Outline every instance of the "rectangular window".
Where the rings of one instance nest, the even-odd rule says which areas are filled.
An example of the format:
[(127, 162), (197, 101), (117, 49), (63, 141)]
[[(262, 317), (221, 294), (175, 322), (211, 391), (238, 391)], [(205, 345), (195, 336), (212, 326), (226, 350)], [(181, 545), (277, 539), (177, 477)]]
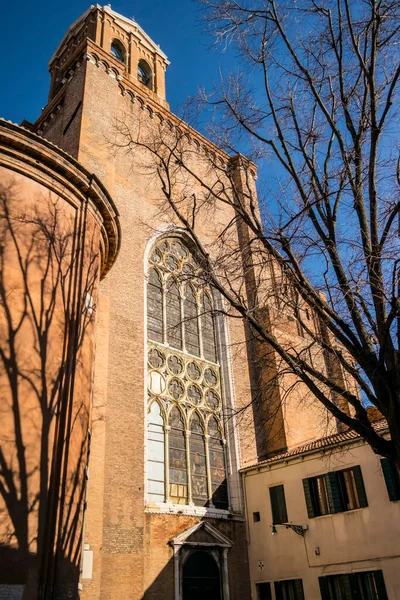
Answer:
[(262, 582), (264, 583), (260, 583), (256, 584), (256, 596), (257, 600), (272, 600), (271, 590), (271, 586), (269, 582)]
[(319, 582), (322, 600), (387, 600), (387, 595), (382, 570), (370, 571), (355, 573), (326, 576), (319, 578)]
[(389, 497), (390, 501), (395, 501), (400, 500), (400, 474), (399, 470), (395, 464), (390, 460), (386, 458), (381, 458), (381, 465)]
[(351, 468), (335, 472), (331, 472), (315, 477), (304, 479), (303, 484), (308, 514), (309, 518), (351, 510), (368, 506), (362, 475), (360, 466), (355, 466)]
[(302, 580), (300, 579), (291, 579), (293, 580), (279, 581), (274, 582), (276, 600), (304, 600), (304, 594)]
[(279, 485), (269, 488), (273, 523), (276, 524), (286, 523), (288, 521), (284, 490), (284, 485)]
[(258, 512), (253, 512), (253, 522), (260, 522), (261, 518), (260, 520), (260, 512), (256, 511)]

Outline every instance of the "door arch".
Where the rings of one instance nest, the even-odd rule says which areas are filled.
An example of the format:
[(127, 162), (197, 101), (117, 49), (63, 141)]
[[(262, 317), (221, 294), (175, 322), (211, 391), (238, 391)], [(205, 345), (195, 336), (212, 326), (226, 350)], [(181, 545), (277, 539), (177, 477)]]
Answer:
[(209, 552), (202, 550), (197, 550), (190, 553), (183, 566), (182, 587), (182, 600), (222, 600), (221, 589), (220, 571), (216, 562)]

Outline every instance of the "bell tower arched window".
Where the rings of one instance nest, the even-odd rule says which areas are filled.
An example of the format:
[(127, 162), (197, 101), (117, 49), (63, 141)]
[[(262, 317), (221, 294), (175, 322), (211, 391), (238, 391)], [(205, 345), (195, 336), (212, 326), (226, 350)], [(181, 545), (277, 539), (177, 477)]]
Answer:
[(150, 89), (152, 89), (152, 73), (150, 68), (146, 61), (145, 61), (141, 59), (138, 64), (138, 70), (137, 72), (138, 80), (143, 84)]
[[(194, 256), (177, 235), (159, 240), (151, 252), (147, 280), (148, 391), (149, 398), (147, 471), (148, 475), (147, 501), (151, 503), (169, 503), (175, 505), (193, 505), (228, 509), (224, 429), (222, 417), (222, 403), (220, 367), (218, 359), (212, 291), (201, 282), (201, 270)], [(162, 436), (159, 428), (162, 421)]]
[(111, 49), (110, 47), (111, 54), (121, 62), (125, 64), (126, 60), (126, 53), (125, 49), (123, 45), (119, 40), (115, 39), (114, 39), (111, 44)]

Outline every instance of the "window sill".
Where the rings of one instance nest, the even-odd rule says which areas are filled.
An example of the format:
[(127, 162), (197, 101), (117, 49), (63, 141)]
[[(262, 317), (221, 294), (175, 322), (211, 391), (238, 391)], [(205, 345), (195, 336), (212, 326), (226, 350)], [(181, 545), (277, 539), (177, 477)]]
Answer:
[(228, 510), (218, 509), (216, 508), (174, 504), (170, 503), (147, 503), (145, 506), (145, 513), (156, 514), (168, 514), (180, 516), (182, 515), (214, 518), (239, 521), (244, 521), (244, 517), (238, 514), (234, 514)]
[(367, 506), (365, 507), (361, 507), (335, 513), (330, 513), (325, 515), (321, 515), (314, 517), (309, 517), (310, 520), (322, 519), (332, 517), (339, 515), (353, 514), (353, 513), (364, 510), (365, 509), (369, 507)]

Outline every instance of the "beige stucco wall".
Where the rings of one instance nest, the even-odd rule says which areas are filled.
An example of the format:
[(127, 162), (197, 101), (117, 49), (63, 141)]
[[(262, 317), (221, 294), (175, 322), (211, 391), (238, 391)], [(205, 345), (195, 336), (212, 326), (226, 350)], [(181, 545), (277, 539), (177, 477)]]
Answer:
[[(286, 463), (283, 461), (245, 473), (246, 510), (248, 521), (249, 558), (253, 598), (255, 598), (255, 583), (266, 581), (272, 582), (281, 579), (303, 578), (305, 598), (309, 600), (320, 599), (318, 576), (382, 569), (389, 600), (400, 599), (400, 503), (389, 500), (379, 458), (364, 443), (358, 442), (342, 449), (300, 457)], [(368, 503), (368, 507), (337, 514), (308, 518), (303, 488), (302, 479), (356, 465), (361, 467)], [(281, 526), (277, 526), (277, 535), (271, 536), (272, 516), (270, 502), (269, 487), (284, 484), (288, 520), (294, 524), (309, 525), (304, 538)], [(261, 521), (254, 524), (252, 515), (256, 511), (260, 512)], [(264, 563), (263, 569), (259, 569), (259, 560)], [(317, 547), (320, 552), (319, 556), (314, 553)]]

